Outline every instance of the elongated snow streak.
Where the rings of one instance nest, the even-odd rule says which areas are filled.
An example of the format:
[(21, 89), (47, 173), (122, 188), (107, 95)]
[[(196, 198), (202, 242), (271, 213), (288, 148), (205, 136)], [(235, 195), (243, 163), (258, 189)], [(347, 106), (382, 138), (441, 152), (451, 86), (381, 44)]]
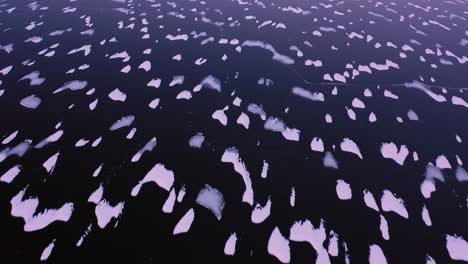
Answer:
[(229, 148), (225, 150), (222, 156), (221, 161), (223, 162), (232, 163), (236, 172), (241, 175), (245, 185), (245, 190), (243, 196), (242, 201), (247, 203), (253, 206), (254, 194), (250, 177), (250, 174), (247, 169), (246, 166), (242, 160), (239, 155), (239, 151), (233, 147), (234, 148)]
[(295, 63), (294, 59), (291, 58), (285, 55), (278, 53), (275, 49), (271, 44), (256, 40), (247, 40), (242, 43), (243, 48), (244, 47), (255, 47), (262, 48), (271, 52), (273, 56), (272, 55), (272, 59), (281, 63), (289, 65), (289, 64), (293, 64)]
[(128, 115), (130, 116), (125, 116), (118, 120), (114, 122), (114, 124), (110, 127), (110, 131), (114, 131), (124, 127), (127, 127), (131, 125), (135, 119), (136, 118), (132, 115)]
[(18, 157), (21, 157), (30, 149), (31, 145), (30, 141), (24, 141), (15, 146), (16, 147), (10, 148), (8, 147), (0, 151), (0, 162), (4, 161), (4, 160), (10, 156), (14, 155)]
[(151, 152), (156, 146), (156, 144), (157, 142), (155, 137), (154, 137), (148, 141), (141, 150), (140, 150), (133, 156), (131, 160), (132, 162), (136, 162), (140, 160), (141, 156), (146, 152)]
[(55, 94), (63, 91), (68, 89), (73, 91), (80, 90), (84, 89), (87, 85), (89, 83), (86, 81), (85, 81), (76, 80), (65, 83), (64, 85), (53, 92)]
[(188, 232), (194, 220), (195, 215), (194, 210), (193, 208), (190, 208), (186, 213), (179, 221), (176, 225), (173, 231), (173, 235), (175, 235)]
[(428, 95), (433, 99), (438, 102), (445, 102), (446, 100), (447, 99), (443, 96), (435, 93), (430, 90), (431, 87), (425, 84), (418, 81), (411, 81), (413, 82), (405, 83), (402, 85), (408, 88), (414, 88), (419, 90), (422, 91)]
[(47, 260), (52, 252), (53, 249), (55, 245), (55, 238), (43, 251), (40, 257), (40, 260), (43, 261)]
[(301, 87), (294, 87), (293, 86), (292, 91), (293, 94), (306, 99), (313, 101), (323, 101), (325, 100), (323, 94), (318, 92), (313, 93)]

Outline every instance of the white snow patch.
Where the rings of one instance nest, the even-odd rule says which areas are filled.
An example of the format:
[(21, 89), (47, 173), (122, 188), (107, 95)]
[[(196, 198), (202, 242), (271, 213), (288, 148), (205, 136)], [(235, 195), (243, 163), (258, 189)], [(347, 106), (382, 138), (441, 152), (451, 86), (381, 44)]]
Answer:
[(340, 200), (350, 200), (352, 197), (352, 191), (350, 186), (351, 185), (340, 179), (338, 179), (337, 182), (336, 187), (336, 191), (337, 195)]
[(300, 87), (294, 87), (293, 86), (292, 91), (293, 94), (306, 99), (313, 101), (325, 101), (324, 96), (323, 94), (319, 92), (315, 92), (313, 93), (310, 91)]
[(163, 205), (162, 210), (165, 213), (172, 213), (176, 198), (176, 196), (174, 188), (172, 188), (168, 196), (168, 197)]
[(142, 69), (146, 71), (147, 72), (151, 70), (151, 62), (149, 61), (145, 61), (143, 62), (139, 65), (138, 69)]
[(125, 116), (115, 122), (114, 123), (110, 128), (110, 131), (114, 131), (124, 127), (129, 127), (133, 122), (135, 118), (133, 115), (128, 115), (130, 116)]
[(450, 163), (447, 158), (443, 155), (441, 155), (437, 157), (436, 162), (436, 166), (440, 169), (452, 169), (452, 167)]
[(117, 88), (108, 94), (108, 96), (109, 98), (115, 101), (118, 101), (125, 102), (126, 98), (127, 98), (126, 94), (122, 92)]
[(263, 164), (263, 165), (261, 173), (261, 177), (263, 178), (267, 178), (269, 167), (269, 165), (264, 159)]
[(431, 197), (432, 191), (433, 193), (436, 189), (433, 179), (425, 179), (421, 184), (420, 189), (423, 196), (423, 197), (427, 199)]
[(182, 91), (176, 96), (176, 99), (183, 99), (188, 100), (192, 98), (192, 95), (190, 91), (186, 90)]
[(250, 177), (250, 174), (247, 169), (246, 166), (240, 157), (239, 152), (236, 148), (232, 147), (234, 148), (229, 148), (225, 150), (220, 161), (228, 163), (232, 163), (236, 172), (241, 175), (245, 185), (245, 189), (242, 200), (252, 206), (254, 198), (254, 194)]
[(326, 167), (334, 169), (338, 169), (338, 163), (334, 158), (331, 152), (327, 151), (323, 159), (323, 163), (324, 167)]
[(55, 243), (55, 238), (43, 251), (41, 254), (40, 259), (40, 261), (45, 261), (49, 258), (52, 251), (54, 247)]
[(398, 148), (395, 144), (391, 142), (392, 143), (382, 143), (380, 150), (381, 153), (384, 158), (391, 159), (395, 161), (399, 165), (403, 166), (404, 163), (407, 156), (408, 156), (409, 152), (406, 146), (405, 145), (401, 145), (399, 151)]
[(380, 215), (380, 224), (379, 228), (381, 232), (382, 238), (386, 240), (388, 240), (390, 239), (388, 227), (388, 223), (383, 215)]
[(250, 120), (248, 115), (243, 112), (242, 111), (238, 118), (236, 122), (236, 123), (241, 125), (246, 129), (248, 129), (249, 128)]
[(354, 98), (352, 102), (352, 106), (355, 108), (363, 109), (365, 108), (365, 104), (360, 99), (356, 98)]
[(322, 139), (317, 137), (314, 137), (312, 140), (310, 145), (311, 149), (311, 150), (319, 152), (324, 152), (324, 145)]
[(379, 212), (379, 208), (373, 195), (370, 191), (366, 190), (363, 191), (364, 197), (364, 201), (367, 207), (368, 207), (378, 212)]
[(88, 202), (93, 203), (97, 205), (102, 199), (104, 191), (102, 184), (89, 196), (88, 201)]
[(97, 219), (98, 225), (101, 229), (104, 229), (111, 220), (113, 218), (118, 218), (121, 214), (123, 210), (124, 206), (124, 202), (121, 202), (114, 206), (111, 206), (107, 200), (103, 199), (96, 205), (95, 210), (95, 214)]
[(143, 184), (150, 182), (153, 182), (163, 189), (169, 192), (173, 185), (174, 181), (174, 175), (173, 171), (166, 169), (166, 168), (163, 164), (159, 163), (153, 166), (153, 167), (137, 185), (132, 189), (131, 194), (133, 196), (137, 196)]
[(153, 79), (149, 82), (147, 84), (148, 88), (149, 87), (159, 88), (161, 84), (161, 79), (157, 78), (158, 79)]
[(35, 109), (41, 104), (41, 100), (40, 98), (35, 96), (36, 95), (31, 95), (24, 98), (20, 101), (20, 104), (25, 107), (31, 109)]
[(10, 183), (18, 176), (21, 171), (21, 167), (20, 165), (16, 165), (12, 167), (1, 176), (0, 179), (1, 182)]
[(235, 254), (236, 248), (237, 237), (236, 233), (232, 233), (227, 240), (225, 244), (224, 251), (225, 255), (233, 256)]
[(323, 220), (321, 220), (319, 228), (315, 228), (309, 220), (303, 221), (296, 221), (290, 229), (290, 234), (289, 238), (291, 241), (302, 242), (307, 242), (316, 250), (317, 256), (316, 263), (331, 263), (328, 253), (327, 249), (324, 248), (323, 244), (326, 239), (326, 234)]
[(289, 240), (282, 235), (278, 227), (275, 227), (268, 241), (268, 245), (267, 249), (269, 254), (277, 258), (280, 262), (285, 263), (289, 263), (290, 261), (290, 251)]
[(424, 204), (424, 206), (422, 210), (422, 218), (424, 222), (427, 226), (431, 226), (432, 224), (431, 218), (430, 218), (428, 210)]
[(201, 148), (202, 145), (205, 139), (204, 135), (201, 133), (197, 133), (197, 134), (191, 137), (189, 141), (189, 146), (193, 148)]
[(49, 158), (43, 163), (43, 167), (45, 168), (48, 173), (52, 173), (56, 165), (58, 158), (58, 157), (60, 153), (58, 151), (57, 153), (53, 155)]
[(377, 245), (373, 244), (374, 245), (370, 245), (369, 254), (369, 264), (387, 264), (387, 261), (385, 256), (381, 248)]
[(149, 152), (153, 151), (153, 150), (156, 146), (157, 142), (156, 137), (153, 137), (144, 145), (142, 149), (141, 149), (132, 157), (131, 162), (138, 162), (143, 154), (148, 151)]
[(255, 206), (252, 212), (251, 217), (251, 221), (256, 224), (259, 224), (263, 222), (269, 217), (271, 210), (271, 200), (269, 197), (268, 200), (265, 205), (266, 206), (261, 206), (258, 202)]
[(196, 198), (196, 203), (206, 208), (212, 212), (216, 217), (219, 221), (222, 217), (222, 213), (225, 203), (223, 194), (217, 189), (207, 184), (206, 183), (202, 190), (201, 189)]
[(358, 146), (357, 146), (355, 142), (348, 138), (344, 138), (340, 145), (341, 150), (347, 152), (353, 153), (357, 155), (360, 159), (364, 159), (363, 158)]
[(229, 109), (227, 105), (224, 109), (217, 110), (212, 114), (212, 118), (219, 121), (223, 126), (226, 126), (228, 121), (227, 117), (225, 113), (225, 111)]
[(176, 225), (173, 231), (173, 235), (175, 235), (188, 232), (194, 220), (195, 215), (193, 207), (192, 209), (191, 207), (179, 221)]
[(395, 196), (392, 192), (388, 190), (384, 190), (381, 199), (381, 207), (383, 211), (388, 212), (392, 211), (405, 218), (408, 219), (408, 213), (405, 207), (404, 201), (400, 198), (395, 197)]
[(446, 235), (446, 248), (448, 252), (451, 259), (453, 260), (457, 260), (468, 261), (468, 243), (463, 237), (455, 235), (454, 236), (450, 235)]

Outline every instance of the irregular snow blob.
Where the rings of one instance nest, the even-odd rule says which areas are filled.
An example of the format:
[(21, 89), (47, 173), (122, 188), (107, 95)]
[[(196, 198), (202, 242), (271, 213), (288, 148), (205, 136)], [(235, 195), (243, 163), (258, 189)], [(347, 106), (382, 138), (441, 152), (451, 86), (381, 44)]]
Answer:
[(370, 245), (369, 254), (369, 264), (387, 264), (387, 261), (385, 256), (381, 248), (377, 245), (373, 244), (374, 245)]
[(341, 150), (347, 152), (353, 153), (357, 155), (360, 159), (364, 159), (363, 158), (359, 149), (355, 142), (348, 138), (344, 138), (340, 145)]
[(224, 251), (225, 255), (233, 256), (235, 254), (237, 238), (236, 233), (232, 233), (229, 237), (225, 244)]
[(223, 195), (218, 189), (214, 188), (207, 184), (205, 184), (204, 188), (200, 190), (198, 194), (195, 202), (200, 205), (208, 209), (215, 215), (218, 220), (221, 220), (222, 216), (222, 212), (225, 204), (224, 201), (224, 197)]
[(395, 197), (393, 193), (388, 190), (384, 190), (381, 199), (381, 207), (383, 211), (387, 212), (392, 211), (407, 219), (408, 219), (408, 213), (405, 207), (404, 201), (400, 198)]
[(143, 184), (150, 182), (154, 182), (160, 187), (169, 192), (173, 185), (174, 181), (174, 175), (173, 171), (166, 169), (166, 168), (163, 164), (159, 163), (154, 166), (137, 185), (132, 189), (131, 194), (133, 196), (137, 196)]
[(468, 261), (468, 242), (463, 238), (459, 236), (446, 235), (446, 247), (450, 257), (453, 260), (457, 260)]
[(336, 191), (337, 195), (340, 200), (350, 200), (352, 197), (352, 191), (350, 186), (351, 185), (340, 179), (337, 180)]
[(406, 158), (409, 153), (408, 148), (404, 145), (400, 146), (400, 150), (398, 150), (398, 147), (393, 143), (382, 143), (380, 150), (381, 153), (384, 158), (391, 159), (393, 160), (400, 165), (403, 165)]
[(205, 138), (202, 133), (197, 133), (197, 134), (191, 137), (189, 141), (189, 146), (193, 148), (201, 148), (202, 145), (205, 139)]
[(289, 263), (290, 261), (290, 251), (289, 240), (284, 237), (281, 233), (278, 227), (275, 227), (268, 241), (268, 245), (267, 249), (269, 254), (275, 256), (280, 262), (285, 263)]
[(225, 150), (220, 161), (228, 163), (232, 163), (236, 172), (241, 175), (245, 185), (245, 189), (242, 200), (252, 206), (254, 198), (254, 194), (250, 177), (250, 174), (247, 169), (244, 163), (240, 157), (238, 149), (234, 148), (229, 148)]
[(270, 214), (271, 208), (271, 199), (269, 198), (265, 206), (262, 207), (259, 203), (257, 203), (252, 212), (251, 217), (251, 221), (256, 224), (257, 224), (261, 223), (267, 219)]

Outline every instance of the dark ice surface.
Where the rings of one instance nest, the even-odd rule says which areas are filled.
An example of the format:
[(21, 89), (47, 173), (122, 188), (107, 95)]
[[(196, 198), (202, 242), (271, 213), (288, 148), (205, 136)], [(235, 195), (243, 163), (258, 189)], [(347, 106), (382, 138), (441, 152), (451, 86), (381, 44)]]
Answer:
[[(468, 0), (325, 1), (305, 0), (185, 0), (169, 2), (153, 0), (102, 0), (46, 1), (0, 0), (0, 263), (240, 263), (462, 263), (468, 259), (468, 174), (463, 166), (468, 157)], [(191, 217), (191, 225), (182, 225)]]

